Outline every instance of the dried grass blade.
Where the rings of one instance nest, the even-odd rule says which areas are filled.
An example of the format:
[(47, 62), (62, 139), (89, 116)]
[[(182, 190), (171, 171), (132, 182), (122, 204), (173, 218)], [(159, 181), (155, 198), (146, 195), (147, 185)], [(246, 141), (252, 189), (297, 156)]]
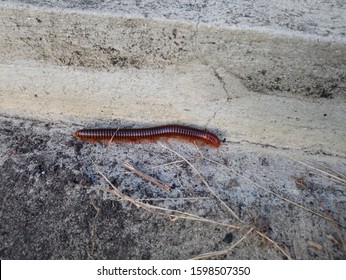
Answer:
[(169, 186), (155, 178), (149, 175), (142, 172), (135, 168), (129, 163), (126, 163), (122, 164), (123, 167), (129, 170), (133, 173), (137, 175), (143, 179), (150, 182), (159, 187), (166, 192), (171, 192), (171, 188)]
[(214, 257), (227, 254), (239, 244), (251, 233), (254, 228), (252, 227), (245, 235), (230, 247), (226, 249), (218, 251), (210, 252), (198, 255), (190, 259), (193, 259), (191, 260), (203, 259), (207, 258)]

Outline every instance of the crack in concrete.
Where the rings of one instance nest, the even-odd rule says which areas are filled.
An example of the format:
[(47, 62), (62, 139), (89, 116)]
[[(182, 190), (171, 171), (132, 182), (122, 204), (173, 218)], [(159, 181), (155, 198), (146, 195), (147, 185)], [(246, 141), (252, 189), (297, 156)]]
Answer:
[(222, 111), (222, 110), (228, 102), (232, 99), (229, 92), (228, 91), (226, 87), (226, 83), (224, 80), (217, 71), (215, 67), (212, 66), (207, 64), (213, 71), (213, 72), (215, 76), (222, 85), (223, 89), (227, 96), (225, 102), (222, 103), (219, 107), (208, 120), (207, 123), (207, 125), (215, 118), (218, 113)]
[(201, 52), (198, 43), (198, 37), (199, 27), (201, 16), (200, 12), (201, 12), (200, 8), (198, 11), (198, 15), (196, 25), (196, 27), (193, 35), (194, 39), (194, 43), (195, 51), (194, 49), (195, 54), (199, 60), (203, 63), (203, 62), (200, 55), (201, 55)]
[(226, 87), (226, 82), (224, 80), (216, 70), (216, 68), (212, 66), (210, 66), (213, 70), (215, 76), (220, 82), (221, 83), (224, 90), (227, 96), (226, 101), (227, 102), (232, 99)]
[(207, 127), (210, 123), (216, 116), (225, 106), (228, 102), (232, 99), (226, 87), (226, 83), (221, 75), (217, 72), (216, 67), (212, 66), (202, 54), (202, 52), (199, 46), (198, 41), (199, 28), (201, 16), (201, 7), (198, 12), (198, 15), (195, 29), (193, 37), (194, 37), (194, 46), (195, 50), (194, 51), (197, 58), (201, 63), (212, 69), (215, 76), (222, 85), (223, 90), (226, 94), (226, 99), (214, 113), (208, 119), (206, 123)]

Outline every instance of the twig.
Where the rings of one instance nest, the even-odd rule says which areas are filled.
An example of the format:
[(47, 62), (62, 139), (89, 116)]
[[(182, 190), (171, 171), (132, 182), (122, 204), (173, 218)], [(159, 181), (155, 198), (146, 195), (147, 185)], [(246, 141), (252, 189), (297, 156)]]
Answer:
[(161, 146), (173, 153), (184, 160), (197, 174), (200, 178), (201, 180), (208, 189), (221, 203), (231, 214), (234, 218), (241, 222), (242, 222), (241, 220), (235, 212), (218, 196), (212, 189), (199, 171), (183, 156), (177, 152), (166, 146), (161, 143), (160, 144)]
[(321, 167), (321, 168), (325, 168), (324, 169), (329, 175), (328, 171), (331, 172), (332, 172), (337, 175), (334, 175), (342, 179), (343, 178), (345, 178), (345, 175), (340, 172), (339, 172), (328, 167), (323, 165), (324, 164), (319, 163), (315, 161), (310, 160), (310, 162)]
[(184, 219), (210, 223), (235, 229), (240, 229), (241, 227), (239, 226), (221, 222), (219, 222), (204, 218), (190, 213), (172, 209), (160, 207), (144, 203), (124, 194), (112, 184), (108, 178), (100, 171), (98, 166), (95, 165), (97, 171), (103, 178), (113, 189), (101, 189), (102, 191), (111, 193), (115, 195), (121, 199), (129, 202), (139, 208), (142, 208), (148, 211), (158, 213), (156, 214), (162, 215), (166, 217), (168, 216), (171, 220)]
[[(316, 212), (304, 206), (294, 202), (276, 193), (265, 187), (264, 187), (248, 178), (236, 171), (226, 166), (221, 163), (214, 160), (208, 158), (203, 155), (202, 154), (203, 159), (214, 163), (223, 167), (224, 168), (233, 172), (248, 182), (261, 189), (281, 199), (286, 202), (304, 210), (313, 214), (329, 221), (333, 222), (333, 219), (330, 219), (330, 218)], [(346, 227), (346, 225), (336, 222), (339, 226)]]
[(94, 259), (94, 256), (93, 256), (95, 248), (95, 226), (96, 220), (100, 212), (100, 208), (96, 206), (95, 197), (96, 196), (92, 196), (91, 199), (91, 204), (94, 208), (96, 211), (96, 213), (93, 219), (93, 221), (91, 227), (91, 247), (88, 251), (87, 253), (90, 259)]
[[(241, 220), (240, 220), (233, 210), (228, 207), (223, 200), (216, 195), (212, 190), (209, 185), (204, 178), (196, 168), (184, 157), (175, 151), (167, 147), (160, 143), (163, 147), (169, 150), (184, 160), (200, 177), (202, 181), (207, 187), (212, 194), (228, 209), (234, 217), (234, 215), (241, 223), (245, 223)], [(278, 249), (289, 259), (291, 259), (291, 258), (278, 244), (278, 243), (271, 239), (266, 235), (257, 230), (256, 231), (256, 232), (273, 244)], [(251, 180), (240, 174), (236, 172), (238, 175), (249, 181), (257, 186), (258, 186), (271, 193), (274, 195), (278, 196), (287, 201), (294, 204), (295, 205), (304, 208), (306, 207), (304, 207), (289, 200), (257, 184)], [(195, 145), (202, 158), (218, 164), (222, 166), (227, 169), (232, 170), (227, 167), (216, 161), (211, 160), (205, 157), (199, 150), (197, 146), (198, 145)], [(312, 212), (324, 218), (326, 218), (324, 216), (314, 212), (310, 210)]]
[(337, 176), (331, 174), (323, 170), (316, 168), (305, 163), (300, 161), (287, 156), (286, 157), (293, 161), (300, 163), (300, 164), (310, 168), (314, 170), (318, 171), (324, 175), (331, 178), (335, 180), (343, 183), (346, 184), (346, 180), (343, 179)]
[(116, 128), (118, 129), (114, 132), (109, 140), (105, 142), (105, 146), (106, 146), (104, 150), (104, 152), (101, 159), (101, 161), (102, 163), (108, 150), (109, 145), (111, 144), (116, 134), (120, 128)]
[(292, 260), (292, 259), (285, 250), (281, 247), (279, 243), (269, 238), (269, 237), (258, 230), (256, 228), (255, 232), (267, 240), (271, 243), (280, 251), (286, 256), (288, 260)]
[(133, 173), (134, 173), (143, 179), (150, 182), (164, 190), (166, 192), (171, 192), (171, 188), (167, 185), (151, 176), (144, 173), (136, 169), (129, 163), (125, 163), (121, 165), (123, 166), (123, 167), (129, 170)]
[(342, 248), (346, 253), (346, 244), (343, 238), (340, 228), (338, 224), (328, 210), (324, 205), (320, 199), (318, 199), (316, 195), (308, 188), (303, 179), (299, 178), (294, 178), (295, 180), (296, 185), (300, 188), (310, 193), (310, 194), (320, 206), (328, 217), (329, 217), (333, 224), (336, 230), (340, 240), (341, 242)]
[(207, 258), (214, 257), (227, 254), (239, 244), (252, 232), (254, 228), (252, 227), (245, 235), (230, 247), (226, 249), (218, 251), (210, 252), (198, 255), (190, 259), (193, 259), (191, 260), (203, 259)]
[[(208, 219), (189, 213), (171, 209), (156, 206), (144, 203), (138, 200), (128, 196), (124, 194), (112, 184), (108, 178), (100, 171), (98, 166), (95, 163), (95, 167), (97, 171), (103, 178), (113, 189), (100, 189), (102, 191), (114, 194), (117, 197), (122, 200), (127, 201), (135, 206), (157, 214), (165, 217), (169, 217), (173, 221), (178, 219), (182, 219), (198, 221), (226, 227), (227, 228), (240, 229), (244, 227), (216, 221)], [(275, 245), (275, 247), (279, 249), (286, 257), (290, 259), (289, 255), (278, 245), (278, 243), (272, 240), (264, 234), (260, 233), (260, 235)]]
[(159, 168), (171, 165), (182, 163), (185, 161), (181, 160), (176, 160), (178, 161), (169, 162), (164, 164), (153, 166), (150, 167), (152, 168)]
[(186, 200), (197, 200), (212, 199), (212, 197), (178, 197), (174, 198), (155, 198), (139, 199), (136, 200), (140, 201), (169, 201)]

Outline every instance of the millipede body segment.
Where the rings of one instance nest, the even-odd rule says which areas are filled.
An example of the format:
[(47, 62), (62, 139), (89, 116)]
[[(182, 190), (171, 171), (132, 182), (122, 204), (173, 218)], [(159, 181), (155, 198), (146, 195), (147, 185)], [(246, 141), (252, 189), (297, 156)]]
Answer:
[(180, 139), (192, 142), (201, 142), (216, 147), (220, 147), (220, 139), (214, 134), (208, 131), (180, 125), (166, 125), (154, 127), (129, 129), (125, 128), (105, 128), (83, 129), (75, 131), (74, 136), (82, 140), (95, 142), (99, 141), (104, 142), (112, 141), (113, 142), (131, 142), (152, 141), (156, 141), (160, 139), (165, 139), (173, 138)]

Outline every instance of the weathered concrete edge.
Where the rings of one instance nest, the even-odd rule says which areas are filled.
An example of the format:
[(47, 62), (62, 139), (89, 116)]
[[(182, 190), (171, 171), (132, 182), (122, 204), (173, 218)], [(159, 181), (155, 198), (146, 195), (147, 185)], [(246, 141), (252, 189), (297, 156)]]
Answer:
[[(175, 49), (171, 47), (175, 45), (173, 44), (168, 45), (165, 49), (169, 55), (165, 59), (161, 59), (160, 56), (163, 52), (153, 52), (151, 48), (155, 45), (149, 45), (148, 50), (150, 50), (152, 56), (150, 59), (142, 60), (130, 60), (133, 58), (139, 57), (141, 52), (140, 47), (134, 55), (130, 50), (125, 50), (125, 57), (123, 54), (119, 55), (115, 50), (115, 53), (110, 55), (106, 52), (104, 52), (104, 60), (100, 59), (99, 53), (98, 53), (90, 58), (90, 54), (94, 52), (96, 48), (83, 48), (88, 50), (83, 57), (88, 60), (82, 61), (82, 65), (79, 66), (80, 60), (71, 60), (67, 63), (71, 63), (71, 67), (79, 67), (81, 66), (98, 71), (99, 70), (93, 68), (96, 63), (101, 63), (97, 66), (103, 71), (107, 69), (118, 73), (120, 69), (135, 67), (149, 70), (160, 64), (166, 65), (184, 65), (188, 62), (199, 60), (199, 63), (204, 64), (212, 75), (213, 70), (215, 75), (211, 80), (215, 80), (215, 77), (219, 79), (221, 77), (223, 85), (228, 87), (232, 86), (234, 80), (227, 72), (240, 78), (242, 83), (246, 84), (246, 80), (245, 77), (252, 74), (255, 78), (259, 77), (258, 73), (263, 65), (258, 68), (250, 68), (254, 66), (246, 63), (252, 60), (259, 61), (258, 57), (264, 54), (260, 52), (253, 55), (256, 57), (246, 56), (245, 53), (244, 46), (251, 40), (259, 42), (259, 46), (264, 50), (268, 46), (272, 48), (267, 55), (271, 58), (284, 54), (282, 46), (289, 46), (294, 52), (293, 48), (300, 39), (295, 37), (282, 37), (270, 34), (259, 34), (251, 32), (234, 31), (222, 28), (216, 28), (214, 33), (210, 34), (211, 27), (209, 26), (197, 25), (174, 23), (166, 33), (162, 34), (174, 36), (174, 29), (180, 26), (187, 36), (185, 42), (186, 52), (181, 55), (176, 55)], [(315, 47), (313, 60), (323, 58), (323, 63), (329, 63), (331, 67), (335, 67), (335, 62), (339, 61), (339, 66), (343, 66), (343, 60), (339, 60), (345, 48), (344, 44), (334, 44), (313, 42), (310, 40), (302, 40), (306, 43), (303, 48), (298, 51), (303, 52), (302, 58), (310, 49), (310, 47)], [(136, 33), (143, 25), (142, 31), (148, 29), (148, 27), (144, 26), (144, 22), (147, 22), (158, 29), (163, 28), (156, 21), (150, 20), (143, 20), (123, 18), (120, 19), (116, 17), (112, 16), (113, 20), (120, 21), (120, 28), (124, 28), (124, 24), (128, 24), (128, 27), (134, 28)], [(53, 62), (41, 57), (37, 57), (33, 56), (33, 52), (39, 54), (42, 49), (35, 49), (35, 44), (33, 48), (28, 47), (26, 41), (22, 49), (24, 55), (23, 59), (29, 60), (29, 65), (34, 60), (44, 64)], [(233, 50), (227, 50), (223, 53), (214, 51), (225, 43), (219, 38), (225, 38), (230, 31), (228, 43), (233, 43), (237, 52), (235, 54)], [(113, 59), (118, 59), (123, 57), (128, 58), (128, 64), (114, 66), (110, 61)], [(231, 64), (234, 66), (232, 71), (219, 61), (225, 59), (227, 61), (232, 56)], [(60, 55), (64, 55), (65, 51), (65, 47), (58, 44), (55, 46)], [(32, 9), (41, 12), (46, 12), (46, 9), (30, 8), (29, 11), (19, 10), (24, 13), (23, 18), (26, 16), (25, 12), (31, 13)], [(36, 31), (35, 26), (29, 26), (21, 26), (26, 28), (21, 30), (23, 34), (32, 28), (32, 31)], [(259, 84), (263, 80), (269, 80), (276, 77), (277, 73), (272, 77), (268, 76), (258, 80), (255, 84)], [(4, 64), (14, 62), (16, 65), (16, 61), (20, 56), (15, 55)], [(292, 65), (304, 72), (306, 68), (304, 64), (303, 70), (299, 68), (299, 58), (296, 57), (297, 63)], [(88, 43), (88, 39), (81, 44), (73, 45), (77, 48), (76, 53), (79, 47), (85, 47), (84, 43)], [(333, 47), (339, 54), (335, 57), (328, 57), (328, 54), (334, 54)], [(287, 80), (286, 85), (290, 85), (296, 76), (293, 75), (290, 79)], [(300, 52), (296, 52), (290, 57), (286, 58), (286, 62), (291, 60)], [(241, 95), (251, 95), (252, 93), (242, 89), (241, 91)], [(287, 72), (289, 67), (282, 67), (281, 73), (291, 74)], [(57, 15), (50, 11), (50, 15), (56, 18), (60, 17), (60, 10)], [(166, 41), (164, 40), (160, 43), (160, 35), (156, 38), (161, 45), (163, 47)], [(262, 92), (267, 91), (266, 88), (255, 88), (253, 89)], [(8, 47), (13, 47), (14, 43), (21, 42), (15, 40), (9, 44)], [(281, 41), (281, 49), (276, 44), (273, 48), (272, 44)], [(60, 66), (66, 66), (66, 60), (61, 60)], [(281, 90), (279, 87), (278, 92), (287, 91), (283, 85)], [(78, 16), (80, 13), (74, 11), (70, 14)], [(321, 83), (324, 83), (325, 76), (321, 76)], [(318, 48), (322, 45), (321, 56), (319, 53)], [(83, 93), (77, 91), (74, 93), (81, 94), (80, 97), (83, 98)], [(92, 13), (82, 11), (81, 14), (94, 14)], [(104, 50), (111, 45), (104, 44)], [(208, 46), (208, 42), (213, 42), (212, 47)], [(237, 68), (240, 72), (244, 72), (243, 75), (237, 73)], [(216, 108), (215, 106), (212, 111), (216, 112), (214, 109), (220, 108), (219, 104)], [(154, 33), (149, 33), (146, 38), (150, 37)], [(251, 51), (255, 50), (258, 46), (254, 46)], [(42, 19), (36, 20), (38, 25)], [(312, 72), (320, 69), (316, 68), (311, 70)], [(100, 16), (97, 12), (96, 14), (96, 19)], [(272, 41), (268, 42), (267, 38), (271, 38)], [(29, 33), (35, 37), (36, 33)], [(255, 35), (260, 37), (255, 38), (251, 35)], [(60, 30), (58, 25), (56, 32)], [(90, 64), (85, 65), (85, 61), (86, 61)], [(237, 98), (237, 96), (229, 96), (230, 98), (234, 97)], [(276, 66), (277, 62), (271, 64)], [(243, 39), (242, 40), (236, 40), (236, 38)], [(294, 68), (289, 70), (294, 72)], [(225, 74), (220, 77), (220, 73)], [(314, 60), (310, 63), (315, 64)], [(95, 40), (99, 38), (96, 35)], [(79, 33), (71, 33), (75, 35)], [(112, 42), (111, 38), (108, 42)], [(145, 38), (142, 42), (146, 42)], [(83, 71), (83, 67), (79, 69)], [(226, 120), (218, 120), (222, 122)], [(40, 30), (37, 34), (40, 35)], [(326, 89), (322, 88), (323, 92)], [(14, 92), (10, 94), (17, 94)], [(89, 18), (85, 22), (91, 19)], [(301, 81), (305, 83), (307, 81)]]

